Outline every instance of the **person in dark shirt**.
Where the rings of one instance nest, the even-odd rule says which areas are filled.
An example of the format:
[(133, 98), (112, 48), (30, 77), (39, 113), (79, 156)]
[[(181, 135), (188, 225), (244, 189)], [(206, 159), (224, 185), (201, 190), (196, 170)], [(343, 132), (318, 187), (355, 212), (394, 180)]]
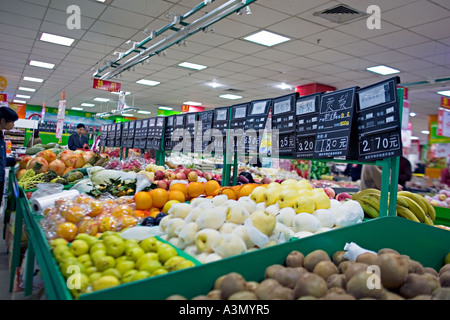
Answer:
[(400, 157), (399, 168), (399, 174), (398, 183), (403, 187), (405, 187), (406, 182), (411, 180), (412, 176), (412, 168), (411, 164), (409, 160), (403, 156)]
[(349, 163), (346, 168), (343, 174), (349, 177), (351, 177), (352, 181), (356, 181), (360, 179), (361, 179), (362, 164), (353, 164)]
[(68, 140), (68, 147), (69, 149), (74, 151), (78, 149), (85, 149), (89, 148), (88, 139), (86, 135), (85, 128), (84, 124), (79, 123), (81, 124), (78, 124), (76, 130), (77, 132), (71, 135)]

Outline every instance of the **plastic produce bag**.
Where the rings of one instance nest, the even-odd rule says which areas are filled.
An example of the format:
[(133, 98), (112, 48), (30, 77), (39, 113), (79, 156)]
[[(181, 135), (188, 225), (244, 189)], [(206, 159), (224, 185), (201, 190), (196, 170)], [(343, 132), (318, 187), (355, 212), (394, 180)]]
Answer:
[(343, 227), (353, 225), (361, 222), (364, 217), (364, 212), (360, 205), (357, 201), (351, 200), (347, 200), (342, 206), (343, 211), (346, 213), (336, 218), (335, 223), (336, 227)]
[(151, 185), (151, 183), (147, 177), (141, 174), (138, 174), (136, 177), (136, 188), (135, 193), (137, 193), (141, 191), (145, 188)]
[(247, 230), (247, 231), (249, 237), (255, 244), (257, 246), (260, 248), (264, 248), (267, 244), (269, 240), (269, 237), (261, 232), (254, 226), (252, 221), (251, 218), (247, 218), (244, 223), (244, 225)]
[(74, 185), (70, 190), (76, 190), (80, 192), (81, 193), (89, 193), (94, 187), (92, 181), (88, 178), (81, 180)]
[(349, 260), (356, 260), (356, 259), (359, 255), (367, 252), (376, 254), (376, 252), (365, 249), (357, 245), (356, 243), (352, 242), (350, 243), (346, 243), (346, 244), (343, 249), (347, 251), (344, 254), (344, 258), (346, 258)]
[(30, 202), (40, 197), (47, 196), (51, 194), (54, 194), (59, 193), (63, 190), (64, 186), (62, 184), (58, 183), (38, 183), (37, 185), (37, 189), (32, 195), (29, 200), (30, 200)]

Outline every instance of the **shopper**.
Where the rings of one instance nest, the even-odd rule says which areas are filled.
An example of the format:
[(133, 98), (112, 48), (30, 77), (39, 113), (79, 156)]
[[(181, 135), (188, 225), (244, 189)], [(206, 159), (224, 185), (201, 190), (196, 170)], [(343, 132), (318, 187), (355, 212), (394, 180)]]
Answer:
[(86, 135), (86, 132), (84, 124), (78, 124), (76, 128), (76, 133), (73, 134), (69, 137), (68, 142), (68, 147), (69, 149), (74, 151), (78, 149), (87, 149), (89, 148), (88, 139)]
[(412, 167), (410, 162), (406, 157), (402, 156), (400, 156), (399, 169), (399, 174), (398, 183), (404, 188), (407, 181), (410, 181), (412, 177)]
[(362, 168), (361, 173), (360, 190), (363, 190), (371, 188), (381, 190), (381, 188), (382, 168), (378, 166), (374, 165), (363, 165)]
[(356, 181), (360, 179), (361, 179), (362, 164), (351, 164), (349, 163), (343, 173), (346, 176), (351, 177), (352, 181)]
[(441, 183), (447, 185), (449, 188), (450, 186), (450, 159), (447, 159), (447, 167), (442, 170), (441, 171), (441, 177), (440, 181)]
[(15, 111), (8, 107), (0, 107), (0, 206), (3, 200), (3, 195), (5, 179), (5, 168), (8, 166), (14, 166), (16, 162), (15, 158), (7, 157), (6, 150), (6, 144), (4, 139), (3, 130), (11, 130), (14, 126), (14, 122), (18, 120), (19, 117)]
[(37, 129), (33, 131), (33, 136), (31, 137), (30, 138), (27, 145), (28, 148), (32, 147), (37, 144), (42, 144), (42, 141), (39, 135), (39, 129), (38, 131)]

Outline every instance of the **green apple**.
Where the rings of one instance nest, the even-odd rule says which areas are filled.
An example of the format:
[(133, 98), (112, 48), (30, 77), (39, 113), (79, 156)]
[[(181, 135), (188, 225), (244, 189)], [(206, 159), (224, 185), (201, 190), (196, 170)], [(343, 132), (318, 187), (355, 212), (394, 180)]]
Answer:
[(155, 270), (154, 270), (151, 275), (152, 277), (155, 276), (167, 273), (170, 272), (167, 269), (163, 268), (159, 268)]
[(130, 260), (124, 255), (122, 256), (121, 256), (115, 259), (116, 263), (116, 265), (121, 262), (124, 261)]
[(50, 248), (52, 248), (52, 249), (60, 245), (64, 245), (67, 246), (68, 242), (68, 241), (62, 238), (56, 238), (58, 239), (51, 240), (50, 244)]
[(90, 247), (90, 252), (89, 250), (90, 254), (91, 254), (96, 251), (98, 250), (102, 250), (106, 252), (106, 247), (103, 242), (103, 240), (99, 240)]
[(100, 272), (104, 271), (109, 268), (113, 268), (115, 265), (115, 261), (114, 257), (107, 255), (103, 256), (102, 256), (95, 262), (95, 266)]
[(81, 263), (87, 268), (93, 266), (93, 263), (91, 257), (88, 253), (81, 255), (77, 257), (77, 260)]
[(130, 248), (135, 246), (139, 246), (139, 241), (135, 239), (127, 239), (129, 240), (125, 240), (124, 247), (124, 252), (125, 252)]
[(162, 266), (161, 262), (160, 262), (156, 260), (147, 260), (140, 265), (139, 270), (142, 271), (146, 271), (150, 274), (157, 269), (161, 268)]
[(98, 269), (94, 266), (89, 266), (91, 267), (87, 267), (86, 270), (86, 274), (89, 275), (94, 274), (92, 273), (98, 272)]
[(267, 187), (259, 186), (255, 188), (254, 188), (250, 195), (250, 199), (256, 202), (257, 203), (264, 202), (264, 198), (263, 197)]
[(106, 251), (104, 250), (100, 250), (100, 249), (90, 254), (91, 258), (92, 262), (93, 260), (94, 265), (95, 265), (99, 258), (106, 256)]
[(143, 239), (139, 244), (142, 249), (146, 252), (155, 252), (157, 251), (158, 243), (159, 241), (154, 237), (148, 237), (150, 238)]
[(111, 235), (116, 236), (121, 238), (119, 233), (115, 231), (105, 231), (105, 233), (104, 231), (100, 237), (100, 239), (102, 239), (106, 238), (106, 237)]
[(89, 252), (89, 245), (86, 241), (78, 239), (79, 240), (74, 240), (69, 247), (71, 252), (76, 256), (80, 256)]
[(135, 268), (135, 264), (133, 261), (127, 260), (125, 261), (123, 261), (116, 264), (115, 269), (119, 272), (122, 277), (126, 272)]
[(278, 202), (280, 209), (287, 207), (293, 207), (297, 199), (298, 195), (297, 191), (294, 189), (286, 189), (281, 192), (280, 191)]
[(147, 271), (143, 270), (137, 270), (131, 277), (131, 281), (136, 281), (141, 280), (147, 278), (148, 278), (152, 275)]
[(168, 244), (161, 244), (157, 250), (158, 258), (159, 256), (159, 261), (163, 264), (169, 259), (174, 256), (178, 255), (178, 254), (175, 248)]
[(180, 256), (174, 256), (167, 260), (164, 264), (164, 268), (165, 268), (170, 271), (174, 270), (175, 266), (179, 263), (185, 260), (187, 260), (186, 259)]
[(282, 191), (283, 189), (280, 187), (274, 187), (270, 188), (267, 188), (264, 193), (263, 197), (265, 204), (267, 207), (274, 204), (278, 201), (279, 195)]
[(121, 273), (115, 268), (109, 268), (105, 270), (102, 273), (103, 277), (105, 275), (110, 275), (114, 276), (119, 279), (121, 279)]
[(195, 266), (195, 265), (192, 261), (185, 259), (185, 260), (175, 265), (174, 270), (174, 271), (179, 270), (185, 269), (188, 268)]
[(93, 282), (92, 283), (92, 287), (93, 291), (96, 291), (120, 285), (120, 282), (118, 278), (114, 276), (110, 275), (106, 275), (102, 276)]
[(306, 212), (312, 214), (315, 210), (315, 202), (313, 198), (311, 197), (304, 196), (300, 196), (296, 201), (294, 205), (295, 212), (297, 213)]
[(159, 261), (159, 257), (157, 253), (155, 252), (146, 252), (137, 259), (135, 265), (136, 268), (139, 269), (140, 265), (144, 262), (148, 260), (154, 260)]
[(80, 233), (76, 235), (75, 240), (83, 240), (87, 242), (89, 246), (90, 247), (99, 240), (94, 236), (84, 233)]
[(121, 279), (121, 282), (124, 283), (132, 282), (133, 275), (139, 271), (135, 269), (131, 269), (133, 270), (129, 270), (124, 273)]
[(93, 282), (101, 277), (102, 277), (102, 273), (97, 271), (98, 272), (94, 272), (89, 275), (89, 279), (92, 284)]
[(107, 255), (110, 255), (116, 258), (120, 256), (124, 253), (125, 242), (121, 237), (110, 235), (111, 236), (106, 236), (103, 240), (106, 250)]
[[(73, 257), (74, 259), (75, 257), (71, 251), (69, 250), (60, 250), (59, 252), (57, 249), (55, 253), (54, 251), (54, 257), (57, 262), (60, 262), (67, 258)], [(59, 248), (58, 246), (57, 248)]]
[(126, 255), (129, 260), (136, 261), (143, 255), (145, 254), (145, 252), (140, 246), (136, 246), (129, 249), (126, 253)]
[(268, 236), (271, 235), (275, 228), (276, 224), (276, 217), (270, 214), (265, 212), (262, 210), (257, 210), (253, 212), (252, 212), (250, 216), (250, 218), (255, 228), (257, 228), (259, 231)]

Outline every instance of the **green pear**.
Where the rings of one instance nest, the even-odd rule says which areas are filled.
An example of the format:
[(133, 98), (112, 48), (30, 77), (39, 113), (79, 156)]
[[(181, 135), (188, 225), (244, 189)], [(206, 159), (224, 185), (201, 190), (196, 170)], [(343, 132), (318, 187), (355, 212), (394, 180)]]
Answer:
[(278, 202), (280, 209), (287, 207), (294, 207), (295, 201), (297, 200), (298, 194), (296, 189), (286, 189), (281, 192), (280, 193), (278, 197)]
[(253, 212), (252, 212), (250, 216), (250, 218), (253, 224), (259, 231), (268, 236), (271, 235), (275, 228), (276, 224), (276, 217), (270, 214), (265, 212), (262, 210), (257, 210)]

